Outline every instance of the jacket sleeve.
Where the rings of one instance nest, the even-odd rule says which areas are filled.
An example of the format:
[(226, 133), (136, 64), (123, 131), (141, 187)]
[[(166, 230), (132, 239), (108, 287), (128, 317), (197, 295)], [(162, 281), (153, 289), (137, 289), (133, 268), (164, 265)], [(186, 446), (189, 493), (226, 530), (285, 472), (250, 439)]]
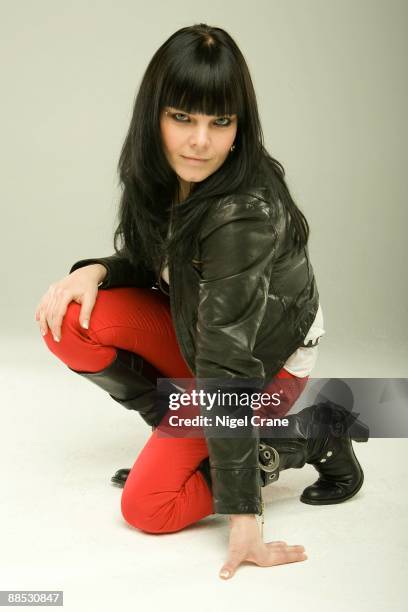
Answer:
[(124, 254), (120, 254), (114, 253), (113, 255), (100, 258), (93, 258), (80, 260), (74, 263), (69, 272), (70, 274), (77, 269), (85, 266), (97, 263), (102, 264), (107, 270), (107, 275), (102, 283), (99, 287), (102, 289), (106, 289), (121, 286), (150, 287), (155, 283), (155, 273), (143, 265), (134, 266)]
[[(262, 362), (253, 355), (257, 333), (265, 313), (268, 296), (269, 281), (276, 249), (276, 234), (267, 209), (260, 203), (242, 199), (225, 203), (212, 213), (200, 240), (201, 264), (201, 276), (199, 284), (199, 301), (196, 332), (196, 375), (200, 389), (213, 389), (210, 379), (228, 380), (228, 387), (216, 386), (221, 391), (231, 392), (231, 384), (251, 379), (246, 389), (241, 386), (236, 390), (248, 392), (260, 391), (264, 387), (265, 374)], [(260, 514), (262, 506), (257, 432), (250, 427), (238, 437), (219, 437), (212, 428), (204, 428), (209, 451), (214, 511), (223, 514)], [(228, 411), (231, 417), (244, 417), (245, 410), (239, 404)], [(225, 414), (224, 409), (217, 406), (212, 409), (211, 417), (216, 415), (214, 408)], [(259, 382), (258, 386), (253, 386), (253, 378)]]

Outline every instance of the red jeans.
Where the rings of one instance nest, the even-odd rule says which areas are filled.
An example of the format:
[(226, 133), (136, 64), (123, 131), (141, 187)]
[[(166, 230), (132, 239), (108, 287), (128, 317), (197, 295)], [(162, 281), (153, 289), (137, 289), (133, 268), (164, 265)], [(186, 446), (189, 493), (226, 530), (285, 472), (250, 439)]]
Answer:
[[(70, 368), (80, 371), (96, 372), (105, 368), (114, 360), (118, 347), (141, 355), (157, 372), (157, 377), (172, 378), (192, 378), (193, 374), (181, 355), (172, 321), (168, 297), (159, 290), (130, 287), (119, 287), (99, 291), (90, 320), (90, 326), (88, 330), (82, 328), (79, 323), (80, 305), (74, 302), (69, 303), (62, 325), (60, 342), (55, 342), (50, 331), (44, 338), (48, 348)], [(166, 533), (178, 531), (213, 513), (212, 496), (204, 477), (197, 467), (209, 454), (205, 438), (181, 438), (161, 437), (155, 429), (137, 457), (128, 477), (121, 497), (121, 510), (126, 521), (133, 526), (148, 533)], [(297, 378), (282, 368), (264, 391), (270, 394), (282, 378), (292, 379), (286, 403), (274, 414), (285, 415), (304, 389), (308, 377)]]

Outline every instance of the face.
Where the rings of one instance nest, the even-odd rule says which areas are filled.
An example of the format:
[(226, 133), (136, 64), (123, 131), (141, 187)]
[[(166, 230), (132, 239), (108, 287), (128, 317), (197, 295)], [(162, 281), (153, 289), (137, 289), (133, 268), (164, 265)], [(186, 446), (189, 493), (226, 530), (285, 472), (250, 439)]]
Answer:
[(190, 183), (202, 181), (217, 170), (222, 165), (229, 154), (237, 132), (237, 115), (219, 116), (212, 116), (200, 114), (188, 114), (176, 108), (170, 107), (165, 107), (162, 112), (160, 120), (160, 125), (164, 152), (169, 163), (178, 176), (184, 197), (188, 194)]

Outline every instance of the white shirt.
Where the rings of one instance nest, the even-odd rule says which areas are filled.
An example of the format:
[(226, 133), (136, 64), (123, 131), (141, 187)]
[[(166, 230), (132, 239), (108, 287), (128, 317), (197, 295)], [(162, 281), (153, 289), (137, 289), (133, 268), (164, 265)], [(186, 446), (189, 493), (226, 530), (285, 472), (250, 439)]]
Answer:
[[(318, 353), (318, 346), (304, 347), (300, 347), (293, 353), (292, 353), (283, 366), (285, 370), (298, 377), (302, 378), (310, 374), (316, 362)], [(319, 306), (314, 320), (305, 338), (304, 343), (308, 343), (310, 340), (314, 343), (317, 339), (325, 334), (322, 308), (319, 302)]]

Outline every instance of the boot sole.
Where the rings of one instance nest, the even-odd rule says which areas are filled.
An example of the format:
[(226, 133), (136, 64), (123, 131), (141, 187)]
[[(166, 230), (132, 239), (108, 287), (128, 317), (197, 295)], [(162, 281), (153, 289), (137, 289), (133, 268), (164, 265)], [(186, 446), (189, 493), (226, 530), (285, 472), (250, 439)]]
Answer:
[(303, 503), (310, 505), (331, 505), (341, 503), (350, 499), (356, 495), (361, 488), (364, 482), (364, 473), (362, 468), (354, 452), (353, 447), (351, 443), (351, 448), (352, 452), (361, 474), (361, 479), (357, 487), (350, 493), (342, 498), (322, 500), (314, 500), (306, 497), (304, 498), (302, 494), (299, 499)]
[(114, 480), (112, 477), (110, 481), (112, 485), (117, 487), (124, 488), (125, 482), (126, 481), (118, 480)]

